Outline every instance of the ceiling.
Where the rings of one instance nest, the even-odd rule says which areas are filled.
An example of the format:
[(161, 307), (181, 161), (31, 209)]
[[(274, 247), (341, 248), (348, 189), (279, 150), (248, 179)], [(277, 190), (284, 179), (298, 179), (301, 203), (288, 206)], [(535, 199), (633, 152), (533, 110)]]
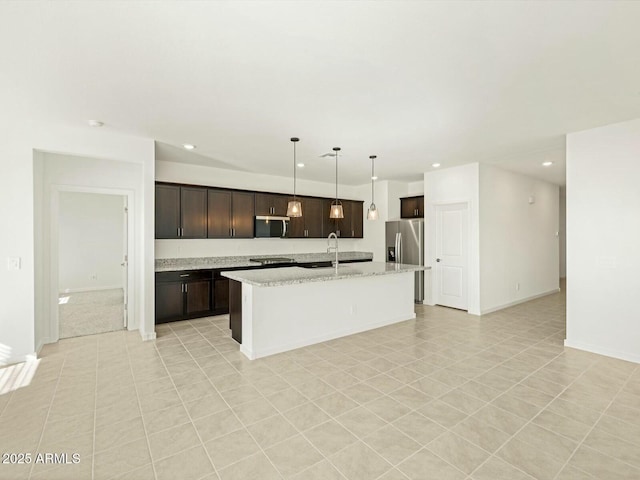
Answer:
[[(369, 182), (371, 153), (379, 156), (375, 168), (380, 179), (419, 180), (435, 161), (445, 167), (478, 161), (491, 163), (564, 184), (564, 133), (640, 117), (640, 27), (640, 2), (486, 2), (348, 1), (86, 2), (0, 2), (0, 97), (19, 98), (29, 115), (70, 124), (86, 125), (88, 118), (104, 121), (106, 129), (152, 138), (160, 142), (161, 157), (270, 174), (291, 175), (292, 160), (291, 136), (299, 136), (298, 159), (307, 165), (298, 172), (302, 178), (334, 182), (334, 160), (321, 155), (340, 145), (340, 182), (355, 185)], [(182, 143), (195, 143), (197, 156), (181, 151)], [(551, 158), (556, 164), (544, 169), (541, 162)]]

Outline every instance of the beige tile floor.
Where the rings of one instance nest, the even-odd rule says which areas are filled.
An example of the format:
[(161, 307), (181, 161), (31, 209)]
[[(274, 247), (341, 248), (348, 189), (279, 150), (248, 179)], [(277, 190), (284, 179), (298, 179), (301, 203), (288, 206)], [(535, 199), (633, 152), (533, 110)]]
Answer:
[(640, 479), (640, 366), (563, 347), (565, 295), (557, 294), (479, 318), (446, 308), (416, 307), (418, 319), (251, 362), (244, 358), (230, 337), (225, 316), (159, 326), (157, 341), (142, 343), (136, 333), (117, 332), (64, 340), (47, 347), (31, 385), (0, 396), (0, 452), (79, 453), (81, 462), (74, 465), (36, 464), (12, 466), (0, 463), (1, 479), (127, 479), (140, 480), (321, 479), (384, 480), (409, 479), (538, 480)]

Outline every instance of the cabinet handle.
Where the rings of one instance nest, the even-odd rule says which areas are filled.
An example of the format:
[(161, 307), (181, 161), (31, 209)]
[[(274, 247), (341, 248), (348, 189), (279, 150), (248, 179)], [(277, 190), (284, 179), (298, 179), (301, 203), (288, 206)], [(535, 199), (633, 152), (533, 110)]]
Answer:
[(184, 284), (185, 286), (185, 293), (188, 293), (188, 284)]
[(180, 277), (188, 277), (191, 275), (187, 274), (181, 274)]
[(181, 293), (184, 293), (184, 285), (186, 284), (181, 284)]
[(177, 228), (177, 237), (180, 237), (180, 228)]
[(181, 226), (180, 231), (180, 236), (183, 237), (184, 235), (184, 230)]

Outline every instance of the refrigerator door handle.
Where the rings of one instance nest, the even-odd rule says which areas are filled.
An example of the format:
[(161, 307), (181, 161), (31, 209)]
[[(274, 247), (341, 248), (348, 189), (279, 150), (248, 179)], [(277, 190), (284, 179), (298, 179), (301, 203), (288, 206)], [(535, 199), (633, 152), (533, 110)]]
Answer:
[(398, 242), (399, 252), (396, 256), (398, 263), (403, 263), (403, 252), (402, 237), (402, 233), (398, 233)]
[(395, 257), (394, 259), (395, 263), (398, 263), (399, 247), (398, 243), (398, 239), (399, 233), (396, 233), (395, 238), (395, 243), (394, 247)]

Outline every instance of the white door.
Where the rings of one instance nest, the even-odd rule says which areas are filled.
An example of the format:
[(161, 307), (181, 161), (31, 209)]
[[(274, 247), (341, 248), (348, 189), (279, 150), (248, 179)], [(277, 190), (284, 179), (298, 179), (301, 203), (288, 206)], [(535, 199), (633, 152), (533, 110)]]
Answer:
[(123, 311), (124, 319), (124, 327), (128, 328), (128, 254), (128, 200), (126, 196), (123, 196), (123, 207), (124, 211), (123, 220), (123, 262), (121, 263), (122, 269), (122, 279), (124, 298), (124, 307)]
[(435, 274), (436, 286), (435, 291), (437, 304), (458, 309), (467, 310), (467, 278), (468, 274), (467, 257), (468, 208), (466, 203), (436, 205), (436, 251)]

